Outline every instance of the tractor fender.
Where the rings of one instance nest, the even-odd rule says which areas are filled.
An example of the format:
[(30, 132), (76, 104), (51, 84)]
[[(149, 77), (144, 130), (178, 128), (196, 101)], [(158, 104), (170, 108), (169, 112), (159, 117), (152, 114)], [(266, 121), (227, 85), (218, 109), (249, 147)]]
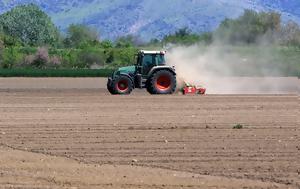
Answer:
[(131, 81), (133, 85), (133, 88), (135, 88), (135, 84), (134, 79), (133, 77), (126, 73), (121, 73), (120, 75), (128, 77)]
[(150, 70), (148, 74), (148, 78), (155, 72), (161, 70), (168, 70), (174, 74), (176, 77), (176, 74), (175, 69), (169, 66), (156, 66), (154, 67)]

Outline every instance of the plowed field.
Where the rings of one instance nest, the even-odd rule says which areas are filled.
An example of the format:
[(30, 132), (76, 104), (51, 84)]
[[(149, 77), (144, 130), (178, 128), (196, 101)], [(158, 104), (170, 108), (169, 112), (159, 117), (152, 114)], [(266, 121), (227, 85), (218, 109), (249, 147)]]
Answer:
[[(49, 79), (39, 80), (18, 78), (11, 80), (6, 79), (0, 80), (0, 162), (0, 188), (60, 188), (67, 187), (90, 188), (300, 188), (299, 100), (297, 95), (290, 91), (284, 91), (280, 94), (255, 95), (257, 94), (189, 96), (178, 95), (164, 96), (152, 96), (143, 91), (137, 91), (129, 96), (110, 96), (103, 87), (105, 81), (99, 82), (99, 87), (88, 87), (92, 81), (77, 79), (68, 86), (66, 81)], [(242, 125), (243, 129), (232, 129), (238, 124)]]

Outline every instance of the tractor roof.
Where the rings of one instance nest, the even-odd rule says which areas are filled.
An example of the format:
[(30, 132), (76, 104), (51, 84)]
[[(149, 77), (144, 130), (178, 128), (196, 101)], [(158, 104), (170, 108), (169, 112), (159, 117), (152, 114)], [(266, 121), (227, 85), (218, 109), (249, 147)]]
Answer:
[(167, 52), (165, 51), (151, 51), (143, 50), (138, 51), (143, 54), (164, 54)]

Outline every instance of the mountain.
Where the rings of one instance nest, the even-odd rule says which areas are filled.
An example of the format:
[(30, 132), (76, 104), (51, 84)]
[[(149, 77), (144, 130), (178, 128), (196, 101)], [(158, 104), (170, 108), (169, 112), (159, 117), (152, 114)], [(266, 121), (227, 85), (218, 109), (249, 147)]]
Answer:
[(95, 28), (100, 32), (101, 38), (107, 38), (114, 39), (119, 36), (128, 34), (137, 35), (146, 40), (153, 38), (160, 38), (167, 34), (171, 33), (180, 28), (187, 27), (196, 32), (210, 31), (216, 28), (221, 21), (225, 18), (234, 18), (242, 14), (244, 9), (251, 9), (259, 11), (276, 11), (281, 13), (284, 21), (291, 20), (300, 23), (300, 0), (0, 0), (0, 14), (18, 5), (22, 4), (35, 3), (51, 16), (52, 19), (61, 30), (65, 31), (69, 24), (74, 23), (81, 23), (86, 24)]

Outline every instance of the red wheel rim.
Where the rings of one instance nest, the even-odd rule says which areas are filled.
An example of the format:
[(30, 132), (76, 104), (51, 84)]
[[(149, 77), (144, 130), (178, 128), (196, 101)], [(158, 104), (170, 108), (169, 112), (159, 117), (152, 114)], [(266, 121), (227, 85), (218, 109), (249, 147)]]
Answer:
[(123, 92), (127, 90), (128, 88), (128, 82), (126, 80), (122, 80), (118, 82), (117, 86), (118, 90)]
[(164, 75), (162, 76), (161, 76), (157, 79), (156, 86), (158, 89), (163, 90), (168, 90), (171, 86), (171, 80), (169, 76)]

